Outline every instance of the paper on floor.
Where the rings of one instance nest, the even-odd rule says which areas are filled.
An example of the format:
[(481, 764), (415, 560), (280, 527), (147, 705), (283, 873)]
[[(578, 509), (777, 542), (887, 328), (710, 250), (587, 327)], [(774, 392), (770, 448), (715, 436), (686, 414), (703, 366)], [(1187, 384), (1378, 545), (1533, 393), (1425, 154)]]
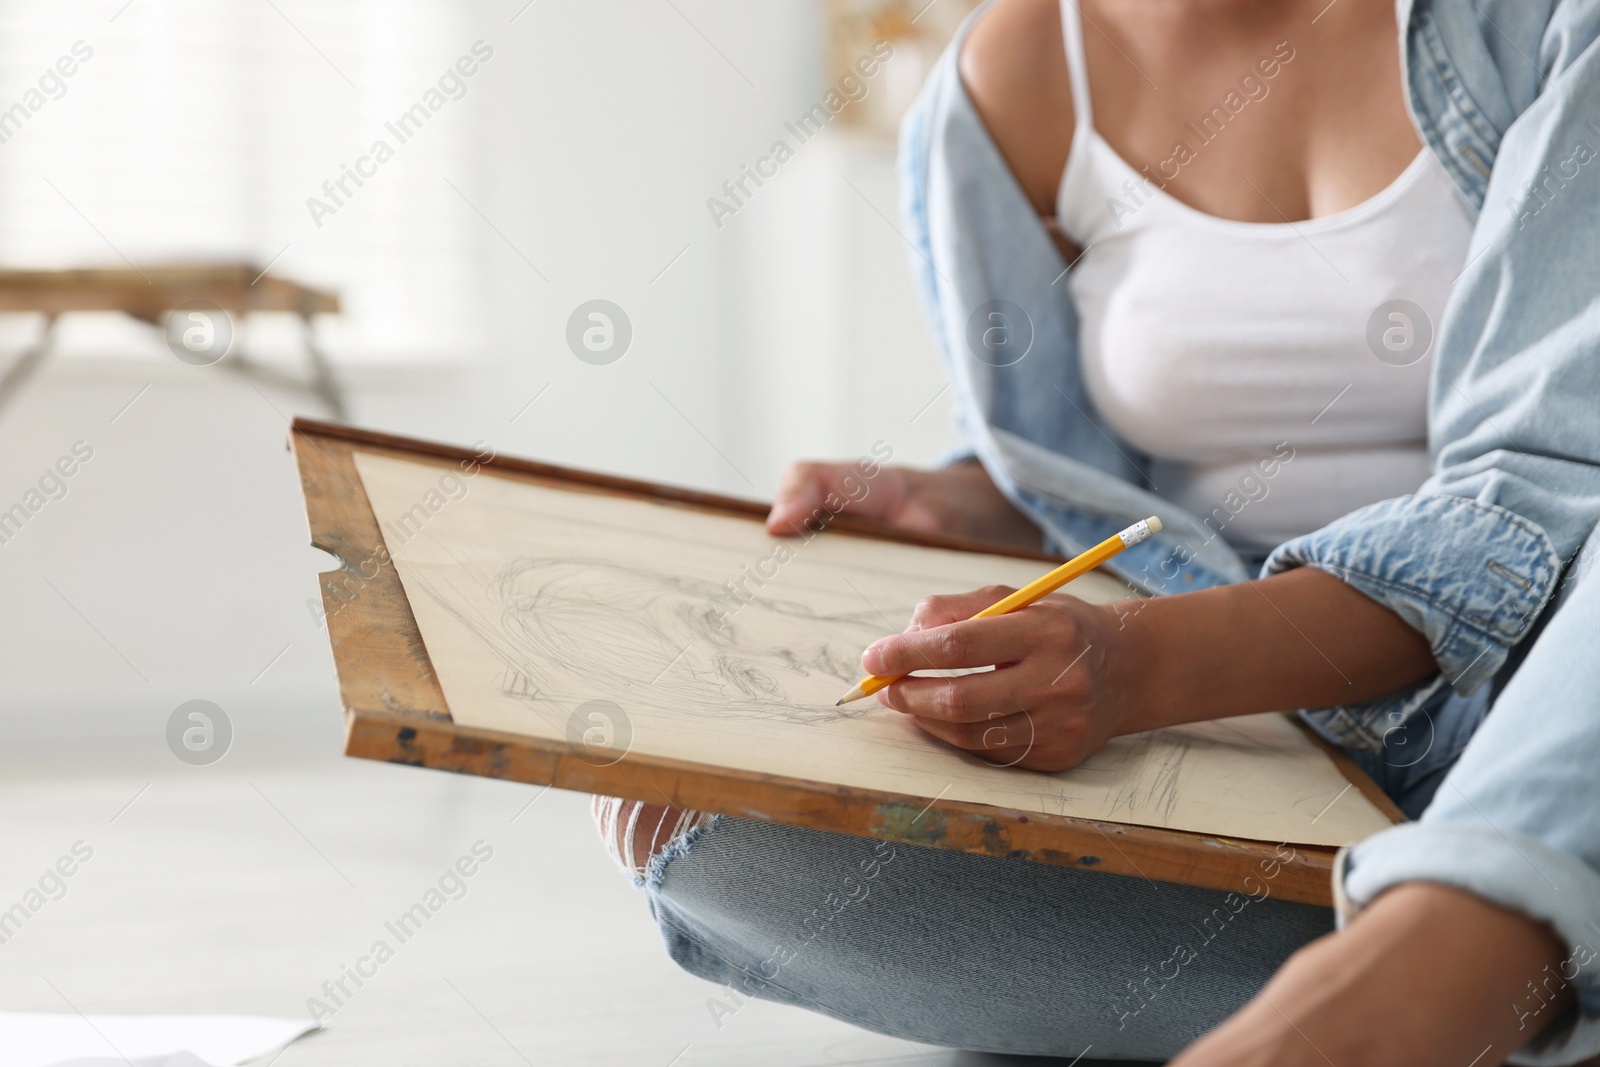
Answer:
[[(236, 1015), (95, 1015), (0, 1012), (0, 1067), (97, 1067), (104, 1062), (126, 1067), (130, 1060), (141, 1067), (231, 1067), (271, 1052), (317, 1027), (310, 1020)], [(180, 1051), (190, 1054), (172, 1062)]]

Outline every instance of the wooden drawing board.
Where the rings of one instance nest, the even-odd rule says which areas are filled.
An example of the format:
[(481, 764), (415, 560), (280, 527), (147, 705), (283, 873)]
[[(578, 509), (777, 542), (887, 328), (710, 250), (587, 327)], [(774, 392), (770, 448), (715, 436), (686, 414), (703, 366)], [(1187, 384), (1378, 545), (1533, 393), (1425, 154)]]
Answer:
[[(290, 442), (299, 464), (314, 544), (338, 557), (344, 566), (319, 577), (344, 707), (349, 755), (639, 799), (970, 852), (1083, 867), (1125, 875), (1245, 892), (1244, 880), (1253, 874), (1280, 897), (1327, 905), (1333, 848), (1261, 842), (945, 799), (932, 803), (925, 797), (710, 765), (637, 752), (610, 764), (568, 740), (468, 726), (454, 721), (357, 469), (356, 452), (453, 470), (479, 457), (471, 451), (302, 419), (294, 424)], [(500, 457), (481, 461), (489, 475), (575, 492), (646, 501), (757, 522), (766, 513), (764, 504)], [(945, 537), (915, 535), (840, 516), (823, 537), (847, 535), (1053, 562), (1049, 556)], [(1339, 753), (1329, 753), (1354, 790), (1391, 819), (1401, 818), (1379, 789)]]

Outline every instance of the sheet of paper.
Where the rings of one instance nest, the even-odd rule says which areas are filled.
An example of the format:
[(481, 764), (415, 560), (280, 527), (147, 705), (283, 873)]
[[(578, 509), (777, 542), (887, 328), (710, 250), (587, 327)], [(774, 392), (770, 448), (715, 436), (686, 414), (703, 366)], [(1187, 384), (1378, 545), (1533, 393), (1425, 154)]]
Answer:
[(311, 1020), (231, 1015), (83, 1015), (72, 1013), (28, 1013), (0, 1012), (0, 1067), (47, 1067), (85, 1061), (96, 1064), (108, 1060), (125, 1067), (128, 1061), (149, 1060), (163, 1066), (180, 1051), (214, 1067), (231, 1067), (276, 1050), (317, 1027)]
[[(859, 651), (879, 636), (902, 629), (921, 596), (994, 584), (1020, 586), (1048, 569), (1039, 562), (922, 547), (829, 533), (809, 539), (771, 539), (757, 522), (645, 501), (541, 487), (484, 472), (468, 479), (459, 471), (358, 452), (356, 463), (455, 721), (549, 739), (590, 739), (608, 748), (906, 794), (1277, 842), (1332, 845), (1351, 843), (1390, 824), (1326, 756), (1282, 715), (1254, 715), (1119, 738), (1079, 767), (1055, 775), (996, 767), (941, 744), (871, 699), (835, 708), (838, 696), (860, 679)], [(1127, 597), (1120, 582), (1091, 573), (1065, 589), (1094, 602)]]

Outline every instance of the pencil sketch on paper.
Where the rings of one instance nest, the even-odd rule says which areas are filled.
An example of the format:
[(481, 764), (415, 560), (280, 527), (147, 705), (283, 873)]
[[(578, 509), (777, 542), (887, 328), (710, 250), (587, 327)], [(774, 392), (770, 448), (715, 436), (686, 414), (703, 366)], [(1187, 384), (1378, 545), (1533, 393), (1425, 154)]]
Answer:
[[(751, 597), (730, 601), (727, 582), (754, 560), (771, 558), (775, 544), (756, 521), (635, 499), (528, 483), (485, 471), (464, 497), (435, 512), (418, 536), (388, 546), (453, 719), (459, 724), (565, 743), (570, 716), (596, 698), (615, 702), (631, 720), (631, 753), (934, 800), (938, 798), (1239, 837), (1310, 844), (1345, 844), (1389, 824), (1316, 746), (1280, 715), (1255, 715), (1116, 738), (1078, 767), (1055, 774), (1000, 768), (931, 738), (905, 717), (868, 700), (835, 708), (836, 697), (858, 679), (860, 649), (905, 622), (919, 597), (1001, 582), (1020, 587), (1039, 573), (1039, 563), (833, 534), (807, 542)], [(405, 514), (437, 478), (433, 466), (357, 453), (356, 465), (378, 522)], [(1090, 574), (1067, 592), (1105, 601), (1124, 594), (1112, 580)]]
[[(876, 612), (818, 612), (803, 602), (756, 596), (735, 616), (725, 611), (726, 593), (710, 581), (602, 559), (523, 557), (509, 560), (486, 585), (487, 600), (498, 612), (487, 618), (467, 615), (454, 600), (424, 580), (420, 586), (504, 664), (502, 693), (517, 700), (563, 704), (586, 699), (597, 676), (638, 691), (641, 701), (722, 718), (766, 718), (798, 723), (820, 723), (861, 716), (877, 705), (803, 704), (794, 686), (803, 679), (813, 693), (820, 679), (840, 693), (859, 680), (858, 651), (884, 632)], [(805, 644), (774, 642), (778, 636), (804, 633)]]

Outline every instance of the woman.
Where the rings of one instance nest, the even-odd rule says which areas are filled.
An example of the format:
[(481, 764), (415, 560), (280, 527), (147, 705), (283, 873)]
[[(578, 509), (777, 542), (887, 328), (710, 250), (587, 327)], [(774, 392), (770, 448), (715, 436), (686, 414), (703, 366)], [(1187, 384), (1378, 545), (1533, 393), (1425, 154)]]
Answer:
[[(1023, 767), (1068, 768), (1115, 735), (1196, 719), (1291, 707), (1359, 761), (1415, 820), (1341, 853), (1332, 912), (1266, 898), (1195, 950), (1195, 925), (1223, 894), (1116, 876), (873, 842), (628, 804), (602, 820), (612, 847), (642, 878), (674, 958), (728, 988), (718, 1015), (752, 994), (803, 1005), (894, 1035), (976, 1049), (1215, 1065), (1575, 1063), (1600, 1052), (1600, 829), (1592, 787), (1600, 756), (1600, 582), (1587, 576), (1600, 508), (1600, 302), (1596, 301), (1600, 125), (1600, 3), (1564, 0), (1371, 0), (999, 0), (974, 14), (927, 86), (901, 138), (907, 233), (967, 445), (941, 469), (889, 474), (855, 510), (890, 522), (1076, 552), (1145, 513), (1161, 514), (1169, 532), (1120, 556), (1111, 569), (1156, 599), (1108, 609), (1059, 595), (1002, 619), (961, 622), (1004, 590), (928, 599), (906, 633), (877, 641), (862, 658), (869, 673), (1001, 664), (993, 673), (900, 681), (879, 697), (942, 742)], [(848, 467), (805, 463), (790, 471), (768, 524), (792, 532)], [(991, 727), (1024, 720), (1038, 724), (1035, 743), (1015, 746)]]

